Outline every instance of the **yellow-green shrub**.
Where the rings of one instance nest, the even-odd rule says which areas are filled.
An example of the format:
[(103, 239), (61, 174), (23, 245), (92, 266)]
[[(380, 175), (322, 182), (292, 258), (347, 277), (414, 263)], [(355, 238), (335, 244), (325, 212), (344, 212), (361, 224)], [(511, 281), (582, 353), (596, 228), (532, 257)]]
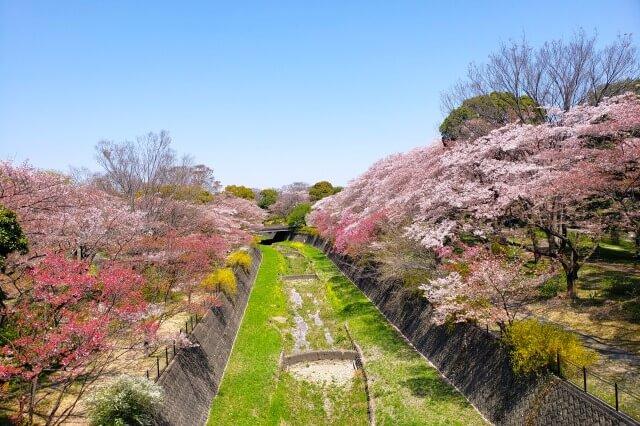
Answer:
[(235, 275), (232, 269), (228, 268), (220, 268), (208, 275), (202, 282), (202, 286), (206, 289), (211, 291), (222, 292), (230, 296), (235, 296), (237, 289), (237, 284)]
[(587, 366), (597, 362), (597, 353), (590, 349), (585, 348), (582, 342), (576, 334), (565, 330), (553, 324), (543, 323), (534, 319), (515, 322), (509, 327), (505, 336), (505, 340), (511, 349), (510, 353), (512, 366), (516, 373), (540, 373), (548, 367), (555, 365), (558, 352), (562, 359), (580, 366)]
[(298, 233), (314, 237), (319, 235), (319, 232), (317, 228), (312, 226), (304, 226), (298, 230)]
[(231, 268), (238, 266), (248, 272), (250, 268), (252, 263), (252, 259), (250, 255), (245, 251), (239, 250), (229, 254), (226, 260), (226, 265)]

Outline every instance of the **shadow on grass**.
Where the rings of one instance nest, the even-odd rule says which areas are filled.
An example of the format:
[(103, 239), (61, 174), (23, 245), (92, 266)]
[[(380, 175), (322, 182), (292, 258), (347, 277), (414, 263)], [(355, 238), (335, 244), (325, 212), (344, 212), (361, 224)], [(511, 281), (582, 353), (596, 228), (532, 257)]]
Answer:
[(595, 260), (613, 263), (633, 263), (638, 262), (639, 259), (635, 257), (633, 252), (624, 248), (619, 246), (608, 245), (606, 246), (599, 246), (595, 251), (591, 257), (591, 260)]
[(460, 402), (467, 402), (457, 390), (448, 384), (438, 375), (433, 372), (417, 366), (418, 367), (412, 367), (410, 373), (412, 377), (400, 383), (409, 389), (414, 396), (421, 398), (428, 398), (433, 401)]

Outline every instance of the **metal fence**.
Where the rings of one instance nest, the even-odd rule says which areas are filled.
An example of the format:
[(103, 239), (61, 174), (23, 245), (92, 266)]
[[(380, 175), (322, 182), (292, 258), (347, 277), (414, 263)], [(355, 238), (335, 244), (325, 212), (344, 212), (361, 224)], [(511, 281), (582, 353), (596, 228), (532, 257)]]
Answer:
[[(560, 378), (565, 380), (618, 411), (640, 422), (640, 395), (636, 390), (632, 390), (618, 382), (611, 379), (606, 379), (595, 373), (584, 366), (580, 366), (562, 357), (558, 353), (554, 364), (550, 371)], [(476, 325), (490, 337), (500, 340), (503, 336), (503, 330), (499, 327), (490, 327), (488, 322), (484, 326)]]
[[(177, 355), (180, 349), (174, 339), (172, 343), (173, 344), (158, 348), (153, 354), (149, 356), (155, 359), (155, 365), (145, 371), (145, 377), (150, 380), (157, 382), (170, 363)], [(196, 314), (188, 317), (190, 318), (185, 321), (184, 329), (180, 328), (179, 333), (183, 333), (183, 331), (188, 338), (202, 318)]]
[(580, 366), (564, 358), (557, 354), (555, 369), (555, 373), (561, 378), (566, 380), (593, 396), (613, 407), (617, 411), (621, 412), (637, 420), (640, 420), (640, 396), (637, 392), (624, 387), (617, 382), (610, 379), (606, 379), (594, 373), (584, 366)]

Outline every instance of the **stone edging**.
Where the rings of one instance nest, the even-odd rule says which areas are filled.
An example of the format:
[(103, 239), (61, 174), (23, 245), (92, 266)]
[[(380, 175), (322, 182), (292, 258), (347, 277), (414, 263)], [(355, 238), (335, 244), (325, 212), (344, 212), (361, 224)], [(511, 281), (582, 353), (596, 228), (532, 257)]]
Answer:
[(361, 371), (363, 375), (365, 383), (365, 391), (367, 402), (367, 412), (370, 426), (375, 426), (376, 422), (375, 419), (374, 402), (370, 392), (369, 383), (369, 379), (365, 367), (365, 361), (364, 356), (360, 347), (353, 339), (350, 331), (346, 322), (344, 326), (348, 337), (357, 353), (357, 357), (356, 362), (358, 367)]
[(297, 352), (290, 355), (281, 355), (280, 366), (283, 370), (288, 366), (300, 363), (329, 360), (343, 360), (356, 361), (358, 357), (358, 352), (354, 350), (319, 350), (315, 351), (307, 351)]

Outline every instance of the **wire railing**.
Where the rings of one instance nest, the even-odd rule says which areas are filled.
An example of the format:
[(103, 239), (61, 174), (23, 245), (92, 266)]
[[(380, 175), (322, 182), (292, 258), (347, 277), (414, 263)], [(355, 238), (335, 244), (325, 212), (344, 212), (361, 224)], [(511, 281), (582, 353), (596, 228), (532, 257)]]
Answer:
[[(154, 359), (154, 366), (145, 370), (145, 377), (150, 380), (157, 382), (174, 358), (178, 355), (181, 348), (175, 338), (170, 345), (166, 345), (157, 349), (150, 357)], [(190, 316), (185, 322), (184, 329), (180, 328), (179, 333), (180, 335), (185, 334), (187, 340), (202, 318), (196, 314)]]
[(564, 358), (557, 354), (555, 369), (555, 373), (560, 377), (570, 382), (584, 391), (613, 407), (617, 411), (621, 412), (637, 420), (640, 420), (640, 394), (630, 389), (624, 387), (616, 381), (604, 378), (585, 367), (576, 364)]
[[(552, 370), (557, 376), (572, 384), (621, 413), (640, 422), (640, 395), (637, 390), (632, 390), (619, 382), (611, 379), (606, 379), (583, 366), (580, 366), (561, 358), (558, 353), (556, 363)], [(355, 282), (361, 270), (342, 256), (330, 256), (331, 259), (341, 271), (345, 275)], [(504, 330), (500, 327), (491, 326), (487, 323), (483, 325), (477, 324), (475, 325), (493, 339), (500, 340), (503, 336)], [(305, 241), (325, 251), (327, 241), (317, 237), (309, 238)], [(327, 255), (331, 254), (330, 248)]]

